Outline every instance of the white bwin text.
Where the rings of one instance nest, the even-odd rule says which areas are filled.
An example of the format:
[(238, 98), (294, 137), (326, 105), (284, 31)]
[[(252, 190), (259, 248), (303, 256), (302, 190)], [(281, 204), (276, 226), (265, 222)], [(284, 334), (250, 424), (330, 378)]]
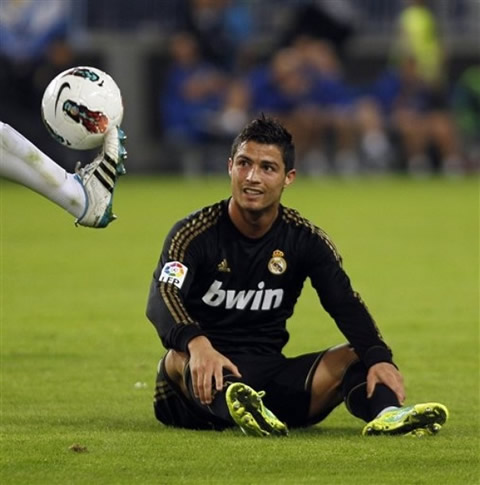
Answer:
[(206, 294), (202, 297), (202, 301), (209, 306), (217, 307), (224, 304), (226, 309), (233, 309), (242, 310), (246, 309), (255, 310), (269, 310), (279, 307), (283, 301), (284, 289), (264, 289), (265, 283), (262, 281), (258, 283), (258, 290), (253, 289), (236, 291), (237, 290), (221, 290), (222, 282), (215, 280), (210, 287)]

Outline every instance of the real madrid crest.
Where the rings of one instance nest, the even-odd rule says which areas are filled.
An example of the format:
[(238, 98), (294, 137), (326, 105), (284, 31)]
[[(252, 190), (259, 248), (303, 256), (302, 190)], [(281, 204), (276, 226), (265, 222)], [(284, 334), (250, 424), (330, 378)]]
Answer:
[(277, 275), (283, 274), (286, 270), (287, 264), (284, 258), (284, 253), (280, 250), (274, 250), (271, 258), (268, 263), (268, 269), (272, 274)]

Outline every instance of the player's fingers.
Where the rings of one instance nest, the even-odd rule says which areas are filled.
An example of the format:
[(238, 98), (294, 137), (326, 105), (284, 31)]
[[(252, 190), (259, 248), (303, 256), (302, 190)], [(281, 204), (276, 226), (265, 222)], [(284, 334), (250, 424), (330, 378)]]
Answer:
[(406, 398), (404, 390), (402, 385), (401, 385), (392, 386), (392, 389), (396, 395), (397, 398), (400, 404), (403, 404)]
[(196, 378), (194, 382), (194, 392), (196, 389), (195, 397), (201, 401), (199, 402), (203, 402), (204, 398), (204, 376), (203, 372), (198, 372)]
[(242, 376), (238, 369), (236, 365), (231, 362), (231, 361), (227, 359), (227, 361), (224, 365), (225, 368), (231, 371), (234, 375), (235, 376), (240, 378)]
[(405, 400), (405, 391), (403, 382), (403, 378), (399, 372), (395, 370), (393, 373), (387, 375), (385, 379), (385, 384), (395, 393), (398, 400), (401, 405)]
[(371, 398), (373, 394), (377, 383), (377, 379), (375, 378), (367, 378), (367, 398)]
[(216, 369), (214, 377), (215, 381), (215, 387), (217, 391), (221, 391), (223, 388), (223, 368), (220, 366)]
[(198, 372), (194, 371), (195, 370), (190, 369), (191, 378), (194, 396), (197, 398), (199, 398), (199, 394), (198, 377)]
[(203, 380), (201, 388), (201, 394), (200, 399), (203, 404), (209, 404), (211, 403), (212, 393), (212, 382), (213, 376), (211, 371), (207, 372), (205, 372), (203, 376)]

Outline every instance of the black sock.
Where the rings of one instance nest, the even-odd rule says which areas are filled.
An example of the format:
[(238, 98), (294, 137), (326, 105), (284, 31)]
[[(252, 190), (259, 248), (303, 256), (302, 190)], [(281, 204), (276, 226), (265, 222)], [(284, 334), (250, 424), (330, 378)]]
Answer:
[[(238, 378), (224, 370), (223, 374), (224, 380), (224, 385), (222, 391), (214, 391), (214, 396), (211, 403), (207, 405), (201, 403), (199, 399), (194, 396), (193, 389), (193, 385), (190, 373), (186, 374), (186, 383), (191, 399), (199, 408), (203, 412), (207, 414), (212, 415), (226, 423), (233, 423), (225, 398), (225, 393), (228, 385), (239, 380)], [(214, 382), (212, 382), (212, 389), (216, 388)]]
[(374, 393), (370, 399), (367, 398), (366, 386), (367, 368), (362, 362), (357, 361), (348, 368), (342, 382), (342, 390), (346, 406), (350, 413), (359, 418), (367, 422), (375, 418), (380, 411), (390, 406), (401, 406), (394, 392), (389, 388), (382, 384), (377, 384)]
[(343, 378), (341, 387), (345, 404), (350, 413), (368, 422), (370, 414), (369, 403), (366, 396), (366, 381), (367, 369), (363, 363), (359, 361), (357, 361), (348, 368)]
[(388, 407), (393, 406), (400, 407), (400, 404), (396, 395), (390, 388), (383, 384), (377, 384), (374, 391), (373, 396), (369, 399), (370, 405), (371, 419), (375, 418), (382, 410)]

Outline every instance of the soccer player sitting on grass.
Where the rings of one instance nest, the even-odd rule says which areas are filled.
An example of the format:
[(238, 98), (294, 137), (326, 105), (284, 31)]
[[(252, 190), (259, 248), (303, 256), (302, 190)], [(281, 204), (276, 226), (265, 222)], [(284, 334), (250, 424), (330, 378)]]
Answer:
[[(430, 403), (404, 407), (405, 394), (402, 376), (393, 362), (391, 353), (358, 293), (353, 290), (335, 246), (325, 233), (294, 210), (280, 204), (282, 192), (295, 180), (294, 147), (291, 136), (278, 121), (263, 116), (248, 124), (234, 140), (228, 165), (232, 196), (200, 210), (175, 223), (167, 237), (151, 284), (147, 312), (167, 351), (158, 367), (154, 407), (156, 418), (166, 425), (195, 429), (223, 429), (237, 425), (248, 435), (286, 435), (289, 427), (307, 426), (321, 421), (343, 401), (353, 415), (365, 421), (363, 435), (394, 434), (418, 436), (436, 434), (447, 419), (448, 411), (442, 404)], [(311, 280), (323, 306), (335, 321), (348, 343), (292, 358), (283, 355), (282, 350), (288, 339), (286, 325), (307, 277)]]
[(9, 125), (0, 121), (0, 175), (29, 188), (42, 195), (76, 217), (76, 224), (96, 228), (103, 228), (116, 218), (112, 211), (112, 202), (114, 189), (117, 181), (117, 177), (125, 173), (123, 162), (126, 158), (126, 151), (123, 144), (126, 138), (121, 128), (113, 129), (106, 133), (102, 150), (92, 162), (84, 167), (77, 166), (75, 174), (68, 173), (17, 131)]

